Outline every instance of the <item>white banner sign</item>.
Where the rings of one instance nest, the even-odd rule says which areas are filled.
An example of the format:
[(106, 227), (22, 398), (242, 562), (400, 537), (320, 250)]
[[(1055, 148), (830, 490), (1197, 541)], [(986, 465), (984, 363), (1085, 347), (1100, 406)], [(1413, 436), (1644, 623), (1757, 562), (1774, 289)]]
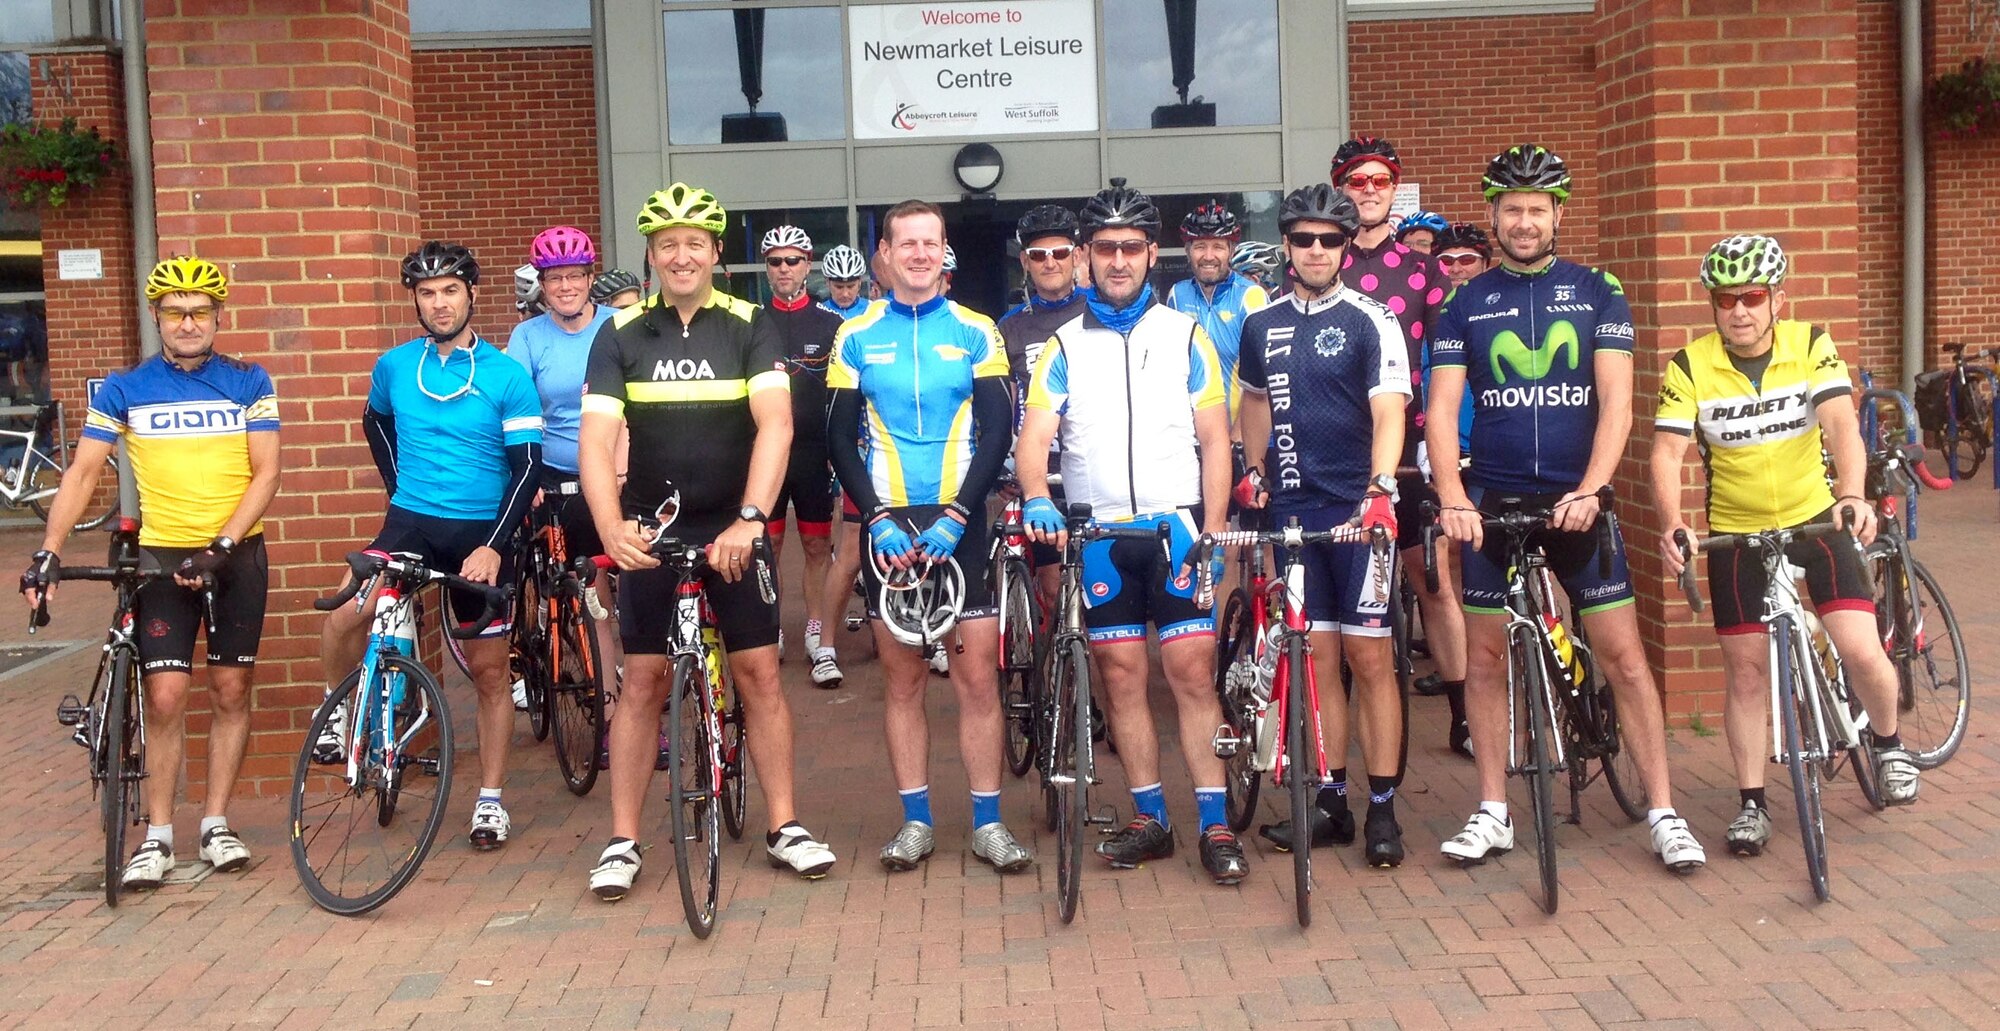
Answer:
[(1093, 0), (1017, 0), (1009, 1), (854, 6), (848, 10), (854, 138), (882, 139), (1096, 131), (1098, 127), (1095, 25)]

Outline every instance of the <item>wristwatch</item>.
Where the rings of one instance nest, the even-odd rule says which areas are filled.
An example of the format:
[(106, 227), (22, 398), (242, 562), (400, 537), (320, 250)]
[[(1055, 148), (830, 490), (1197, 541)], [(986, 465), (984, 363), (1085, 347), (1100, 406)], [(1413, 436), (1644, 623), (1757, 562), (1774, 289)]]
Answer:
[(739, 509), (739, 519), (750, 522), (763, 523), (768, 523), (769, 517), (757, 506), (746, 504)]
[(210, 548), (224, 555), (230, 554), (237, 543), (235, 540), (225, 535), (218, 535), (211, 543)]
[(1373, 477), (1369, 482), (1369, 491), (1395, 498), (1397, 494), (1397, 482), (1394, 477), (1384, 474)]

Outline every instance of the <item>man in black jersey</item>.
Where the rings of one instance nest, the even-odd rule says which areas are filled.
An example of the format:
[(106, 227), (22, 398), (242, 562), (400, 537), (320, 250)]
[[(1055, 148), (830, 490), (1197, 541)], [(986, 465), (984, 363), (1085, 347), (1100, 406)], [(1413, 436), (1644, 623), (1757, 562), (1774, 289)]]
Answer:
[[(1042, 205), (1029, 210), (1017, 223), (1016, 240), (1020, 249), (1019, 258), (1029, 289), (1025, 302), (1005, 314), (997, 323), (1007, 354), (1014, 396), (1016, 430), (1020, 425), (1030, 372), (1044, 347), (1058, 329), (1082, 312), (1083, 293), (1075, 287), (1079, 232), (1076, 213), (1056, 205)], [(1052, 609), (1058, 588), (1060, 553), (1050, 544), (1031, 542), (1039, 591), (1045, 604)], [(1059, 486), (1052, 488), (1052, 497), (1061, 497)], [(1051, 468), (1060, 467), (1052, 458)]]

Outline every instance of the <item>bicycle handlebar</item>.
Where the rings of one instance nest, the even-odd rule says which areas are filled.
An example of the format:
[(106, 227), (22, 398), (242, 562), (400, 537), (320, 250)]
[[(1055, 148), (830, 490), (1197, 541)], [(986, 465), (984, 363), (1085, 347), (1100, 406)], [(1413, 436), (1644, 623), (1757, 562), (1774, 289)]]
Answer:
[(1274, 531), (1237, 530), (1201, 534), (1185, 562), (1195, 569), (1199, 583), (1198, 598), (1212, 599), (1214, 584), (1210, 557), (1217, 547), (1272, 545), (1294, 554), (1308, 545), (1321, 542), (1350, 543), (1369, 541), (1378, 553), (1391, 547), (1392, 539), (1387, 529), (1380, 526), (1364, 528), (1357, 525), (1341, 524), (1322, 531), (1305, 531), (1296, 517), (1291, 517), (1284, 528)]
[[(698, 547), (670, 537), (660, 537), (649, 546), (648, 553), (661, 560), (662, 564), (690, 574), (709, 564), (706, 546)], [(766, 604), (775, 604), (777, 596), (767, 538), (760, 537), (752, 543), (752, 569), (762, 601)], [(578, 556), (570, 566), (583, 587), (592, 587), (600, 571), (615, 571), (618, 567), (609, 555)]]
[(483, 608), (478, 617), (446, 631), (450, 636), (459, 639), (473, 639), (499, 619), (512, 607), (513, 585), (497, 586), (467, 579), (457, 575), (433, 569), (419, 561), (376, 552), (359, 551), (346, 554), (346, 561), (354, 576), (334, 597), (317, 599), (312, 603), (319, 611), (332, 611), (353, 600), (366, 584), (385, 573), (400, 581), (415, 582), (418, 586), (441, 581), (451, 588), (480, 594)]
[[(1607, 483), (1592, 494), (1600, 504), (1600, 514), (1594, 528), (1598, 538), (1598, 564), (1600, 578), (1609, 578), (1612, 556), (1618, 544), (1618, 518), (1613, 508), (1615, 489)], [(1547, 526), (1559, 504), (1542, 510), (1517, 509), (1494, 516), (1481, 515), (1482, 529), (1520, 538)], [(1426, 588), (1433, 595), (1438, 589), (1436, 541), (1441, 531), (1439, 520), (1440, 510), (1435, 502), (1425, 501), (1423, 508), (1427, 517), (1423, 530), (1424, 571)]]
[[(48, 612), (48, 589), (66, 580), (118, 583), (128, 581), (137, 587), (159, 580), (173, 578), (174, 571), (162, 569), (141, 569), (136, 566), (66, 566), (59, 563), (52, 568), (53, 575), (42, 589), (37, 604), (32, 608), (29, 619), (28, 634), (33, 635), (52, 620)], [(213, 591), (214, 581), (212, 574), (202, 574), (202, 591), (205, 595)]]
[(1719, 549), (1739, 547), (1781, 549), (1795, 541), (1816, 539), (1848, 533), (1847, 528), (1830, 521), (1774, 530), (1709, 536), (1691, 550), (1686, 532), (1677, 533), (1676, 540), (1681, 549), (1683, 564), (1679, 585), (1691, 608), (1697, 615), (1704, 611), (1705, 603), (1698, 592), (1691, 561), (1693, 551), (1708, 553)]

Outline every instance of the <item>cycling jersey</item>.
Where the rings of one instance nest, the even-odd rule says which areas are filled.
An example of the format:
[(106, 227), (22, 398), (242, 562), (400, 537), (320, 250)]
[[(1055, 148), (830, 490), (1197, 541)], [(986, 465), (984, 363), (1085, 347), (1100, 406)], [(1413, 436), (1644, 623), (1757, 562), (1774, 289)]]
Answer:
[(1030, 374), (1044, 347), (1060, 327), (1073, 319), (1083, 310), (1084, 293), (1074, 289), (1063, 301), (1053, 304), (1034, 297), (1010, 310), (997, 323), (1009, 361), (1010, 375), (1014, 383), (1015, 425), (1018, 431), (1024, 413)]
[[(1434, 259), (1391, 238), (1371, 250), (1351, 241), (1346, 250), (1339, 275), (1343, 284), (1386, 306), (1399, 322), (1407, 348), (1407, 369), (1423, 367), (1427, 339), (1435, 334), (1438, 311), (1448, 293), (1449, 279)], [(1406, 409), (1406, 428), (1402, 464), (1415, 465), (1417, 444), (1421, 440), (1424, 399), (1420, 392), (1414, 392)]]
[(1461, 286), (1444, 307), (1430, 344), (1433, 367), (1462, 366), (1475, 398), (1469, 483), (1511, 493), (1564, 493), (1580, 485), (1589, 460), (1598, 416), (1594, 361), (1600, 352), (1630, 357), (1634, 343), (1631, 312), (1619, 282), (1608, 273), (1557, 258), (1539, 272), (1519, 272), (1501, 264)]
[(766, 319), (776, 326), (784, 343), (793, 407), (793, 451), (823, 455), (826, 447), (827, 395), (826, 376), (834, 338), (843, 320), (811, 302), (809, 296), (802, 293), (792, 304), (774, 298), (765, 310)]
[[(278, 404), (271, 378), (263, 367), (215, 353), (190, 372), (162, 355), (107, 377), (91, 401), (82, 436), (109, 443), (126, 438), (142, 511), (140, 544), (161, 547), (204, 547), (222, 531), (251, 481), (247, 434), (279, 431)], [(261, 522), (245, 533), (245, 538), (261, 533)]]
[(819, 302), (818, 307), (837, 315), (843, 320), (856, 317), (864, 313), (871, 302), (864, 291), (857, 295), (856, 301), (851, 305), (845, 308), (836, 305), (830, 297)]
[(865, 314), (842, 324), (827, 378), (829, 389), (858, 391), (864, 403), (862, 421), (868, 444), (864, 462), (877, 502), (893, 508), (958, 502), (975, 451), (974, 380), (1007, 375), (1005, 349), (992, 321), (939, 295), (913, 307), (887, 297), (873, 303)]
[(574, 333), (564, 329), (549, 311), (518, 324), (510, 335), (506, 353), (527, 369), (540, 397), (544, 423), (543, 459), (546, 466), (574, 477), (579, 471), (578, 452), (582, 390), (590, 347), (599, 328), (613, 316), (616, 310), (600, 304), (589, 322)]
[(1034, 367), (1026, 407), (1059, 414), (1063, 485), (1068, 501), (1090, 504), (1099, 520), (1115, 521), (1197, 505), (1202, 499), (1194, 416), (1197, 411), (1226, 404), (1222, 375), (1213, 344), (1193, 317), (1162, 305), (1151, 305), (1125, 335), (1104, 325), (1088, 307), (1059, 330)]
[(387, 351), (374, 365), (367, 405), (374, 412), (394, 419), (395, 488), (390, 505), (418, 514), (448, 519), (492, 522), (501, 511), (507, 487), (514, 477), (506, 452), (508, 446), (542, 443), (543, 423), (540, 400), (525, 368), (482, 339), (442, 357), (428, 337), (420, 337)]
[(1253, 313), (1244, 322), (1239, 380), (1245, 392), (1268, 397), (1273, 423), (1270, 441), (1245, 441), (1246, 448), (1269, 449), (1263, 465), (1276, 515), (1358, 503), (1372, 474), (1370, 444), (1374, 435), (1372, 399), (1381, 393), (1410, 394), (1410, 376), (1399, 326), (1388, 308), (1338, 284), (1332, 292), (1309, 303), (1297, 294)]
[(630, 431), (629, 473), (620, 501), (627, 514), (655, 512), (671, 488), (680, 492), (681, 506), (676, 528), (684, 537), (719, 531), (735, 519), (743, 500), (757, 427), (749, 406), (753, 393), (789, 388), (781, 336), (766, 311), (716, 289), (688, 323), (657, 294), (618, 312), (593, 341), (581, 410), (623, 417)]
[(1197, 279), (1191, 278), (1174, 283), (1165, 297), (1169, 307), (1193, 316), (1207, 334), (1217, 353), (1232, 420), (1240, 402), (1236, 381), (1239, 347), (1245, 317), (1265, 306), (1269, 299), (1264, 289), (1246, 277), (1233, 272), (1206, 294)]
[(1754, 382), (1732, 360), (1718, 333), (1710, 332), (1673, 356), (1664, 374), (1655, 424), (1657, 430), (1696, 437), (1708, 479), (1707, 504), (1711, 528), (1722, 533), (1752, 532), (1799, 525), (1835, 503), (1827, 482), (1818, 405), (1852, 393), (1847, 370), (1825, 328), (1793, 320), (1776, 321), (1773, 344), (1763, 375)]

